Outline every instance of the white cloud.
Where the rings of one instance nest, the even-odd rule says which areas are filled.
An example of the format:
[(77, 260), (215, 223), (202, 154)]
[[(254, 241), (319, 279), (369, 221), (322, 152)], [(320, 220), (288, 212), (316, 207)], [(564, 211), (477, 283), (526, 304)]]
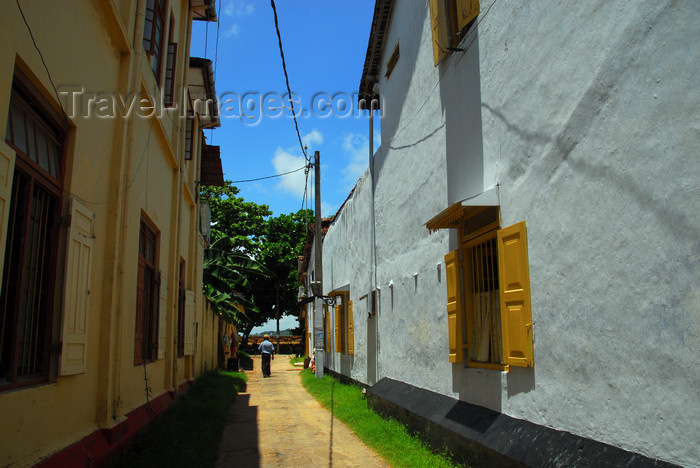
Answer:
[(356, 183), (359, 178), (364, 172), (368, 166), (368, 162), (369, 142), (367, 137), (363, 135), (350, 133), (346, 135), (342, 145), (343, 149), (348, 156), (348, 163), (342, 171), (345, 178), (345, 182), (351, 187)]
[(232, 17), (248, 16), (253, 14), (255, 10), (255, 6), (254, 3), (242, 1), (243, 0), (232, 0), (225, 5), (222, 10), (223, 14)]
[(233, 24), (223, 33), (224, 37), (238, 37), (240, 32), (240, 28), (239, 24)]
[(323, 134), (316, 129), (314, 129), (310, 132), (301, 138), (305, 146), (312, 148), (315, 146), (320, 146), (323, 142)]
[[(279, 147), (275, 151), (272, 161), (276, 171), (279, 174), (296, 170), (305, 165), (305, 158), (301, 155), (296, 155)], [(279, 178), (278, 188), (291, 193), (297, 196), (301, 199), (303, 197), (305, 186), (305, 171), (302, 170)], [(311, 175), (308, 182), (311, 184)]]

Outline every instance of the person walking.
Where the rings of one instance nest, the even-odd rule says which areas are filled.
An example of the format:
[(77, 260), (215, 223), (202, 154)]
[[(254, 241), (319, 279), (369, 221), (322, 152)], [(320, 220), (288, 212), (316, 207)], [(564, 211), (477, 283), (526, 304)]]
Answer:
[(258, 347), (260, 352), (261, 352), (262, 368), (263, 377), (271, 377), (271, 360), (274, 359), (274, 346), (269, 340), (269, 335), (264, 335), (264, 339)]

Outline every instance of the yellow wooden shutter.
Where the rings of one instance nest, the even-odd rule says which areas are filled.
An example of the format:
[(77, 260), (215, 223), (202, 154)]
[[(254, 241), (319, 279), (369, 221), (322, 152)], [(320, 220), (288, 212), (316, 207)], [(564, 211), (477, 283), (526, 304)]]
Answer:
[(67, 240), (65, 287), (63, 307), (62, 348), (60, 363), (60, 375), (69, 375), (85, 373), (86, 369), (89, 309), (90, 301), (90, 283), (94, 217), (93, 213), (75, 199), (70, 199), (70, 225)]
[(330, 323), (331, 325), (330, 319), (330, 315), (328, 309), (328, 307), (325, 303), (323, 306), (323, 314), (325, 327), (324, 344), (324, 349), (328, 352), (330, 352), (331, 332)]
[(0, 282), (2, 279), (2, 265), (4, 265), (4, 251), (6, 244), (7, 227), (9, 216), (9, 210), (12, 188), (14, 171), (15, 157), (15, 153), (4, 141), (0, 141)]
[(158, 348), (157, 359), (161, 359), (165, 358), (166, 352), (167, 328), (167, 302), (168, 280), (167, 275), (163, 272), (160, 273), (160, 287), (158, 315), (159, 319), (158, 332)]
[(335, 308), (335, 352), (342, 352), (341, 343), (341, 337), (340, 335), (341, 331), (340, 327), (342, 310), (340, 305), (336, 305)]
[(353, 303), (351, 299), (348, 304), (348, 355), (354, 355), (354, 339), (353, 316)]
[(498, 231), (499, 284), (500, 286), (502, 335), (504, 363), (512, 365), (531, 368), (534, 364), (533, 354), (532, 323), (528, 258), (526, 230), (526, 225), (524, 221)]
[(434, 65), (437, 66), (447, 54), (449, 45), (449, 37), (447, 15), (444, 0), (429, 0), (432, 35), (432, 40), (434, 60)]
[(460, 31), (479, 15), (480, 11), (480, 6), (478, 0), (457, 0), (457, 14), (458, 26)]
[(459, 251), (458, 249), (451, 252), (445, 256), (445, 263), (447, 294), (448, 329), (449, 345), (449, 362), (463, 362), (463, 336), (462, 313), (462, 294), (460, 272), (461, 268), (459, 256)]
[(188, 290), (186, 292), (185, 315), (185, 327), (184, 350), (185, 355), (194, 355), (195, 331), (195, 295), (194, 291)]

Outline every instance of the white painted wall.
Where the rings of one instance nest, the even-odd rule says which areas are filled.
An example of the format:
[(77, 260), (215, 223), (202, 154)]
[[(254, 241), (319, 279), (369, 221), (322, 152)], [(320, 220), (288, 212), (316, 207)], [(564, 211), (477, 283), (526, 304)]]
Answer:
[[(477, 30), (464, 41), (467, 53), (453, 53), (437, 69), (433, 65), (427, 2), (397, 0), (385, 45), (384, 65), (398, 40), (402, 54), (389, 80), (380, 80), (383, 109), (381, 148), (375, 155), (375, 201), (377, 273), (380, 309), (376, 319), (367, 319), (368, 272), (369, 172), (365, 173), (324, 240), (324, 289), (348, 284), (355, 307), (355, 357), (332, 355), (329, 367), (366, 383), (367, 375), (367, 320), (379, 321), (378, 378), (388, 377), (494, 409), (513, 416), (685, 466), (700, 466), (700, 399), (700, 371), (694, 359), (700, 349), (700, 163), (700, 48), (700, 4), (689, 1), (492, 2), (482, 1)], [(445, 231), (430, 235), (423, 224), (448, 205), (499, 184), (503, 227), (525, 219), (527, 223), (535, 341), (535, 367), (503, 373), (448, 364), (443, 255), (456, 247), (456, 234)]]

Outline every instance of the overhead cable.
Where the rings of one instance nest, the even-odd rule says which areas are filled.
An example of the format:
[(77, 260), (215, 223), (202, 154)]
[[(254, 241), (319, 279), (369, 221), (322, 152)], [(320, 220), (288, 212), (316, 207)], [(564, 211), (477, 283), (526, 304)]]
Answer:
[(289, 100), (291, 105), (292, 113), (297, 134), (302, 153), (307, 162), (309, 161), (300, 133), (298, 123), (296, 117), (296, 113), (294, 109), (294, 102), (292, 99), (292, 95), (290, 87), (285, 58), (283, 50), (282, 41), (278, 21), (278, 17), (274, 0), (271, 0), (271, 5), (274, 15), (274, 19), (276, 31), (277, 34), (279, 47), (286, 84)]

